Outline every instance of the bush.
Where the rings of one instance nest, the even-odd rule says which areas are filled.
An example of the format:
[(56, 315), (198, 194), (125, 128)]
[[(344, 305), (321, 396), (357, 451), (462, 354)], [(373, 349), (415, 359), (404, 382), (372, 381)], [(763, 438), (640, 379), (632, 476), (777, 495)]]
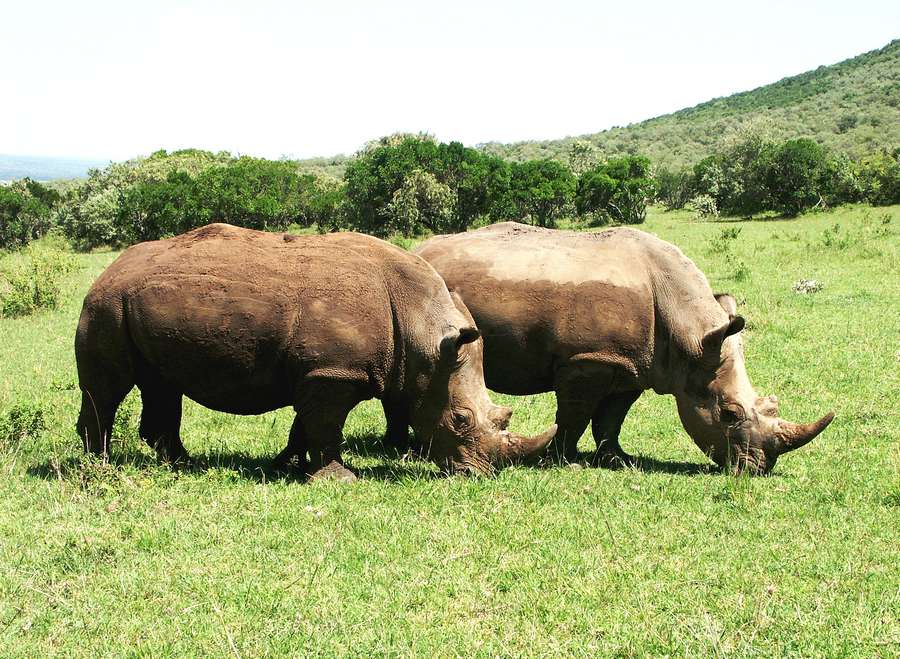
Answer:
[(56, 192), (45, 187), (38, 183), (26, 178), (15, 182), (9, 186), (0, 186), (0, 248), (11, 249), (18, 249), (45, 234), (51, 227), (51, 211), (59, 200), (59, 196)]
[(688, 205), (691, 210), (693, 210), (695, 218), (700, 219), (715, 219), (719, 217), (719, 211), (714, 197), (706, 194), (701, 194), (692, 198)]
[(66, 236), (77, 249), (89, 249), (103, 245), (116, 247), (129, 243), (131, 233), (121, 226), (121, 200), (131, 186), (141, 179), (137, 170), (127, 164), (112, 164), (104, 170), (91, 170), (87, 179), (68, 194), (58, 213), (58, 222)]
[(17, 403), (0, 416), (0, 443), (8, 448), (14, 448), (21, 444), (24, 440), (37, 437), (47, 428), (47, 424), (45, 412), (42, 406), (33, 402)]
[(55, 309), (60, 300), (62, 278), (74, 269), (76, 263), (70, 254), (54, 249), (36, 249), (30, 247), (25, 262), (14, 265), (0, 276), (0, 302), (3, 316), (13, 317), (31, 314), (38, 309)]
[(655, 175), (656, 193), (655, 198), (657, 202), (662, 204), (667, 210), (677, 210), (685, 208), (692, 198), (694, 191), (694, 178), (692, 172), (685, 170), (673, 171), (666, 168), (660, 168)]
[(315, 175), (301, 173), (296, 163), (210, 153), (205, 151), (185, 150), (171, 154), (161, 151), (146, 159), (111, 165), (103, 171), (93, 170), (88, 179), (71, 192), (59, 213), (59, 222), (67, 236), (77, 248), (86, 249), (102, 245), (117, 247), (145, 240), (152, 240), (178, 234), (214, 221), (263, 230), (283, 230), (293, 224), (307, 227), (318, 221), (331, 228), (343, 223), (338, 218), (343, 209), (343, 191), (339, 185), (320, 185)]
[(426, 230), (440, 232), (465, 230), (481, 217), (507, 217), (514, 209), (509, 195), (510, 168), (503, 160), (464, 146), (458, 142), (438, 143), (428, 135), (402, 135), (386, 137), (369, 144), (345, 169), (346, 210), (349, 222), (354, 229), (375, 235), (386, 236), (395, 230), (408, 233)]
[(532, 222), (543, 227), (551, 227), (555, 225), (555, 220), (572, 201), (576, 190), (576, 180), (568, 169), (557, 161), (548, 159), (541, 159), (512, 164), (510, 176), (510, 199), (515, 210), (516, 219), (530, 218)]
[(694, 168), (693, 188), (696, 195), (712, 197), (719, 212), (748, 217), (769, 207), (769, 191), (765, 183), (765, 157), (772, 144), (761, 135), (749, 130), (724, 150), (699, 162)]
[(586, 172), (579, 178), (575, 200), (577, 212), (581, 215), (592, 213), (603, 213), (616, 222), (627, 224), (637, 224), (645, 221), (647, 203), (653, 196), (655, 187), (650, 175), (650, 163), (647, 158), (640, 156), (630, 156), (611, 160)]
[(877, 206), (896, 204), (900, 203), (900, 148), (896, 148), (891, 152), (882, 152), (863, 161), (860, 165), (859, 174), (863, 197), (870, 203)]
[(309, 225), (303, 210), (303, 201), (309, 188), (314, 185), (315, 177), (310, 174), (300, 174), (295, 164), (287, 161), (272, 161), (254, 158), (242, 157), (223, 167), (211, 167), (197, 176), (196, 187), (199, 198), (194, 209), (185, 209), (198, 214), (194, 219), (195, 226), (211, 221), (218, 221), (260, 230), (282, 230), (293, 223)]
[(813, 140), (802, 138), (787, 141), (770, 149), (762, 166), (765, 182), (775, 210), (792, 217), (823, 203), (826, 190), (826, 151)]
[(169, 236), (176, 235), (209, 222), (210, 214), (201, 204), (197, 182), (188, 173), (181, 171), (171, 171), (164, 181), (140, 181), (129, 188), (122, 194), (116, 221), (122, 234), (127, 237), (128, 242), (135, 242), (158, 239)]
[(438, 232), (448, 225), (453, 213), (454, 195), (448, 186), (439, 182), (431, 173), (417, 169), (405, 178), (400, 188), (394, 192), (391, 202), (387, 205), (388, 220), (386, 226), (389, 232), (409, 236), (420, 234), (427, 230)]

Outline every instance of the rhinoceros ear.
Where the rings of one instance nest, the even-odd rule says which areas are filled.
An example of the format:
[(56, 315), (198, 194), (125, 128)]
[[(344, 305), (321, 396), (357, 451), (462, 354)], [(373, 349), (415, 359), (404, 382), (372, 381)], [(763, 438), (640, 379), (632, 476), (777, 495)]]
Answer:
[(737, 314), (737, 305), (734, 297), (727, 293), (715, 293), (715, 299), (731, 318), (735, 317)]
[(719, 354), (723, 343), (726, 338), (743, 330), (745, 323), (743, 316), (734, 316), (725, 324), (718, 328), (711, 330), (703, 337), (701, 345), (703, 357), (711, 357)]
[(453, 327), (445, 334), (440, 343), (440, 352), (442, 359), (449, 360), (455, 360), (458, 354), (459, 349), (464, 345), (475, 341), (480, 337), (480, 333), (478, 329), (474, 327), (465, 327), (458, 329)]

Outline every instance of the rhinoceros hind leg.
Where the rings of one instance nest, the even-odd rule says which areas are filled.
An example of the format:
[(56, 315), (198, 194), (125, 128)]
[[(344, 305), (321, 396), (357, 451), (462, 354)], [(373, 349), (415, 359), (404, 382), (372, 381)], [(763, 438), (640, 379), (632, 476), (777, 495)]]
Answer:
[(622, 425), (630, 408), (643, 392), (638, 390), (613, 394), (601, 400), (594, 414), (592, 422), (592, 431), (597, 447), (593, 463), (599, 466), (609, 468), (619, 468), (634, 465), (634, 459), (623, 451), (619, 443), (619, 436)]
[[(342, 431), (347, 415), (366, 396), (361, 395), (359, 386), (352, 382), (321, 379), (306, 383), (296, 407), (309, 457), (307, 473), (313, 478), (320, 477), (333, 477), (341, 481), (349, 481), (354, 475), (343, 466), (343, 460), (341, 455)], [(321, 475), (317, 473), (325, 469)]]
[(82, 384), (82, 398), (80, 411), (76, 426), (76, 430), (83, 444), (85, 451), (106, 457), (109, 453), (113, 424), (118, 407), (132, 386), (113, 388), (91, 386), (87, 387)]
[(182, 394), (161, 382), (139, 383), (142, 401), (142, 410), (139, 428), (139, 435), (149, 446), (155, 450), (160, 460), (173, 463), (184, 462), (189, 459), (180, 437), (180, 429), (182, 414)]

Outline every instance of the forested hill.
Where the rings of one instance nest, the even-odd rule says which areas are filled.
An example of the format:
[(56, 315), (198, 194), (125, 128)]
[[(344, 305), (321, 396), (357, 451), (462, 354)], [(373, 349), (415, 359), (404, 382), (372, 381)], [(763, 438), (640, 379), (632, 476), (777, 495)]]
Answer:
[(589, 140), (606, 157), (638, 153), (649, 156), (654, 163), (671, 166), (691, 165), (713, 152), (722, 140), (748, 124), (760, 124), (768, 128), (773, 139), (809, 137), (828, 147), (856, 156), (864, 155), (880, 148), (900, 145), (900, 40), (894, 40), (885, 47), (830, 66), (826, 66), (749, 91), (739, 93), (625, 127), (618, 127), (595, 134), (547, 141), (508, 144), (490, 143), (480, 146), (484, 151), (509, 159), (521, 161), (537, 158), (555, 158), (565, 162), (570, 146), (577, 140)]

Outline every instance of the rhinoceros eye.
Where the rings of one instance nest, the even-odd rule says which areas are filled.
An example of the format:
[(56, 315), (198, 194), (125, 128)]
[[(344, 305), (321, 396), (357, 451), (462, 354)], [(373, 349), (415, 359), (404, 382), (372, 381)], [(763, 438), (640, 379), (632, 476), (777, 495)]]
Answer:
[(464, 407), (457, 407), (452, 410), (454, 425), (458, 431), (468, 430), (474, 427), (475, 416), (473, 411), (471, 409)]

